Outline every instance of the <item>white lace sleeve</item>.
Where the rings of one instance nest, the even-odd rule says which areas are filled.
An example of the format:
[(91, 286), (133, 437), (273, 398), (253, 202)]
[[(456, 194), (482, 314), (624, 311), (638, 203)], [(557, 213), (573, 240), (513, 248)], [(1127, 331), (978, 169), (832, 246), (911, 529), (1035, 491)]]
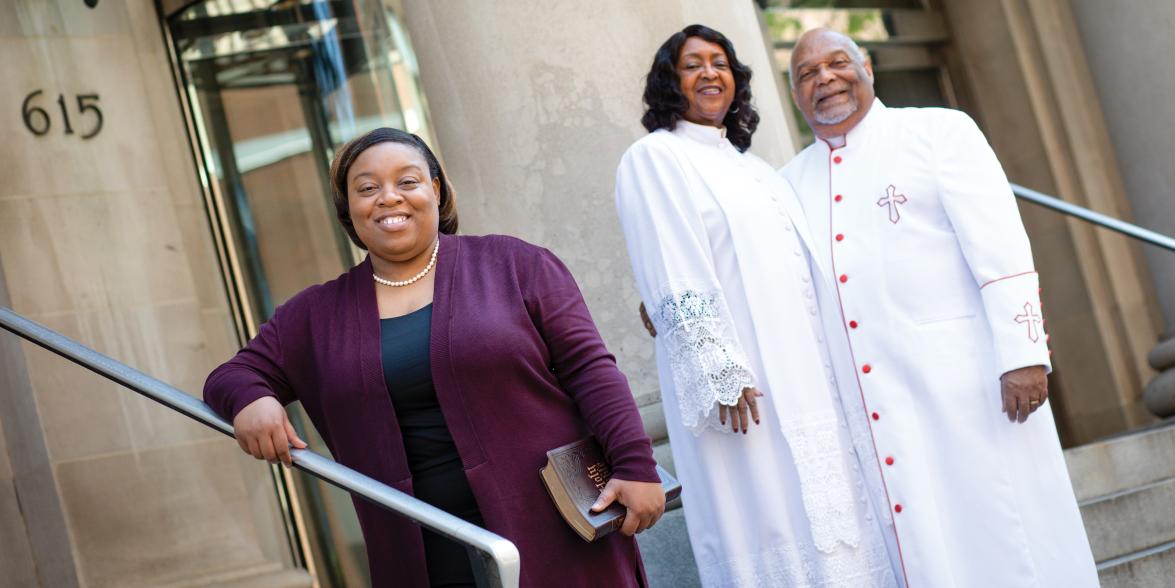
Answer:
[(617, 171), (617, 207), (637, 285), (670, 363), (672, 382), (661, 382), (665, 392), (672, 386), (683, 425), (697, 435), (707, 428), (730, 432), (730, 428), (719, 425), (716, 404), (735, 405), (743, 389), (754, 385), (753, 376), (734, 328), (715, 268), (707, 229), (696, 202), (711, 197), (704, 181), (678, 158), (679, 141), (666, 132), (655, 132), (636, 143), (626, 152)]
[(663, 338), (669, 355), (675, 390), (683, 425), (698, 435), (709, 426), (729, 433), (729, 428), (718, 424), (715, 408), (717, 404), (734, 406), (745, 388), (754, 386), (754, 379), (747, 360), (728, 321), (724, 319), (724, 302), (720, 292), (703, 292), (688, 290), (662, 298), (651, 316), (659, 336)]

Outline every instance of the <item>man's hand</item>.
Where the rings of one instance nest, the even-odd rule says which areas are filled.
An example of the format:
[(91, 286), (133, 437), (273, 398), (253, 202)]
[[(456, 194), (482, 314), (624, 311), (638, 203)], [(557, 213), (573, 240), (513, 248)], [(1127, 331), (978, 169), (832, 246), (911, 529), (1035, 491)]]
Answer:
[(1006, 413), (1010, 421), (1024, 423), (1030, 414), (1042, 406), (1047, 399), (1048, 392), (1047, 379), (1045, 367), (1037, 365), (1013, 370), (1001, 375), (1001, 390), (1003, 402), (1002, 411)]
[(615, 501), (625, 506), (627, 511), (620, 530), (625, 536), (631, 536), (652, 527), (664, 513), (665, 497), (661, 484), (621, 480), (613, 477), (606, 485), (590, 511), (599, 513)]
[(289, 448), (290, 444), (299, 449), (307, 448), (307, 444), (298, 437), (288, 418), (286, 411), (277, 398), (265, 396), (245, 406), (236, 416), (233, 421), (235, 435), (239, 445), (244, 452), (257, 458), (266, 460), (270, 463), (280, 462), (287, 466), (291, 466), (292, 462)]
[(733, 432), (746, 434), (751, 420), (757, 425), (760, 421), (759, 412), (756, 399), (764, 394), (754, 388), (745, 388), (736, 406), (719, 405), (719, 412), (720, 424), (726, 425), (728, 415)]

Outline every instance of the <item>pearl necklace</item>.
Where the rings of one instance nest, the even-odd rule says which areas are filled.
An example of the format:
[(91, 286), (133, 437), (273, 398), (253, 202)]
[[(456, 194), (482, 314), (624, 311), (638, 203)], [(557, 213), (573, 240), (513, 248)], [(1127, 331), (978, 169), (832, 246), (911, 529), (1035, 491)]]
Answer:
[(385, 279), (373, 273), (373, 279), (379, 284), (391, 287), (402, 287), (410, 285), (418, 281), (427, 275), (432, 269), (436, 262), (439, 249), (439, 238), (431, 255), (429, 263), (421, 272), (409, 279), (401, 281), (393, 281)]

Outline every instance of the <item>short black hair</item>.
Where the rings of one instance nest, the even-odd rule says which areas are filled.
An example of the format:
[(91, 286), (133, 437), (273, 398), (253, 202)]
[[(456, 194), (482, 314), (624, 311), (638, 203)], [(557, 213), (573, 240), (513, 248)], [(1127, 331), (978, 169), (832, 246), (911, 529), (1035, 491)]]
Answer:
[(371, 131), (347, 143), (338, 151), (331, 165), (330, 176), (332, 196), (338, 220), (354, 244), (366, 251), (367, 247), (359, 238), (349, 215), (347, 184), (347, 175), (350, 168), (359, 155), (374, 145), (387, 142), (399, 143), (415, 148), (426, 161), (429, 169), (430, 179), (438, 179), (440, 184), (439, 205), (439, 232), (445, 234), (456, 234), (458, 227), (458, 217), (453, 191), (436, 156), (424, 141), (417, 135), (393, 128), (383, 127)]
[(688, 100), (680, 90), (680, 79), (677, 73), (677, 63), (681, 49), (689, 38), (696, 37), (721, 46), (730, 64), (735, 84), (735, 97), (723, 121), (726, 131), (726, 138), (743, 153), (751, 146), (751, 138), (761, 118), (753, 106), (750, 84), (752, 72), (748, 66), (738, 61), (733, 45), (722, 33), (700, 24), (693, 24), (670, 36), (656, 52), (652, 66), (646, 78), (646, 85), (643, 98), (647, 108), (640, 122), (650, 133), (661, 128), (672, 130), (678, 121), (683, 120), (688, 107)]

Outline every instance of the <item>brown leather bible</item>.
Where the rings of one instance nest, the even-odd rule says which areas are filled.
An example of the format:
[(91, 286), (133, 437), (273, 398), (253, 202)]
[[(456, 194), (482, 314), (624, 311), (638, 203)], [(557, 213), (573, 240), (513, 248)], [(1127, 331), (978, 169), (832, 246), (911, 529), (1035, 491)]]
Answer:
[[(576, 533), (586, 541), (590, 542), (621, 528), (627, 509), (617, 501), (599, 513), (592, 513), (590, 509), (611, 477), (611, 469), (604, 458), (602, 448), (592, 436), (551, 450), (547, 452), (548, 464), (540, 469), (540, 476), (558, 511)], [(657, 469), (668, 502), (678, 497), (681, 492), (681, 484), (658, 464)]]

